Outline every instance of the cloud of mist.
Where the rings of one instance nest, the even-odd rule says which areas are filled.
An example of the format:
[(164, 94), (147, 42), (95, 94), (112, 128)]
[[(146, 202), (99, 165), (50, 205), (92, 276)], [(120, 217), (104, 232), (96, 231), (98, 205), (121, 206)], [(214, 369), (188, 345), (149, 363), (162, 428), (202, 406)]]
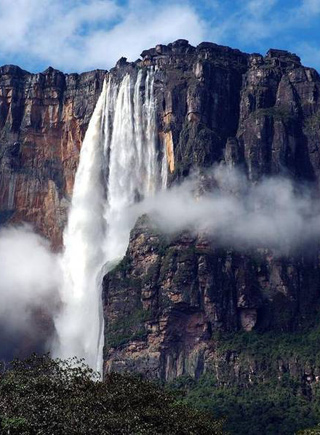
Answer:
[(320, 200), (314, 198), (311, 191), (307, 187), (295, 186), (293, 182), (286, 178), (276, 177), (267, 178), (256, 184), (249, 182), (243, 173), (225, 166), (215, 167), (211, 173), (206, 175), (206, 182), (212, 185), (211, 191), (199, 193), (204, 180), (195, 175), (185, 181), (180, 185), (159, 193), (154, 198), (150, 198), (132, 208), (131, 215), (126, 217), (128, 222), (132, 220), (143, 213), (149, 214), (164, 233), (173, 233), (186, 230), (196, 233), (204, 232), (212, 236), (216, 244), (239, 249), (253, 247), (273, 248), (282, 253), (292, 252), (320, 239)]
[(14, 334), (20, 333), (27, 334), (32, 334), (34, 326), (33, 317), (34, 313), (40, 309), (44, 311), (50, 316), (56, 307), (60, 277), (60, 272), (58, 260), (58, 255), (51, 252), (49, 242), (33, 232), (30, 226), (22, 226), (18, 227), (8, 227), (0, 230), (0, 323), (5, 325), (7, 330), (6, 338), (10, 339), (8, 332)]

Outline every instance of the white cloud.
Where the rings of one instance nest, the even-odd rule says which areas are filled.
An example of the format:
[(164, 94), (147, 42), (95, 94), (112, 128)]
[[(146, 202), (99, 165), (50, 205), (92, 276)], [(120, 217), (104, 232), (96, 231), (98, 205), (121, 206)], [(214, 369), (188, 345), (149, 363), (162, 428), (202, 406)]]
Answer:
[(277, 0), (249, 0), (248, 4), (247, 5), (247, 10), (249, 14), (255, 17), (260, 17), (264, 16), (269, 13), (272, 8), (277, 4)]
[(301, 12), (303, 12), (305, 15), (312, 16), (315, 14), (319, 14), (320, 12), (320, 4), (319, 0), (303, 0), (302, 3), (301, 7), (299, 8)]
[(216, 1), (202, 0), (198, 2), (175, 0), (128, 0), (124, 2), (117, 0), (71, 0), (67, 2), (63, 0), (0, 0), (0, 44), (3, 62), (19, 63), (25, 68), (34, 70), (38, 65), (51, 66), (70, 72), (99, 68), (108, 69), (122, 56), (134, 61), (143, 50), (159, 43), (168, 43), (180, 38), (186, 38), (193, 44), (208, 40), (250, 51), (265, 51), (271, 46), (296, 50), (297, 43), (308, 43), (303, 34), (298, 36), (297, 29), (309, 28), (315, 23), (320, 13), (320, 0), (300, 0), (284, 7), (284, 3), (279, 0), (254, 0)]
[[(310, 29), (313, 25), (317, 25), (316, 20), (319, 20), (320, 8), (320, 0), (301, 0), (284, 5), (280, 0), (240, 0), (234, 3), (234, 9), (232, 13), (223, 13), (215, 18), (211, 37), (220, 43), (250, 49), (255, 46), (255, 50), (265, 51), (269, 48), (281, 48), (295, 51), (299, 51), (296, 49), (303, 44), (307, 45), (306, 36), (300, 30), (306, 28)], [(317, 56), (311, 64), (316, 65), (320, 65)]]
[(196, 233), (203, 231), (213, 236), (216, 244), (241, 249), (248, 247), (273, 248), (284, 255), (294, 249), (303, 249), (311, 243), (315, 243), (320, 238), (320, 202), (312, 198), (311, 192), (301, 186), (298, 192), (291, 180), (280, 177), (267, 178), (255, 185), (250, 184), (245, 175), (235, 170), (222, 166), (217, 166), (209, 176), (219, 188), (200, 197), (194, 194), (198, 190), (199, 180), (195, 177), (185, 181), (181, 185), (160, 193), (155, 197), (147, 200), (137, 206), (136, 216), (140, 215), (144, 212), (150, 214), (164, 232), (174, 233), (183, 230), (190, 230)]
[(54, 307), (57, 301), (58, 291), (60, 280), (60, 271), (58, 263), (58, 256), (51, 253), (49, 242), (38, 235), (32, 232), (31, 228), (27, 226), (6, 228), (0, 230), (0, 268), (1, 272), (0, 287), (0, 295), (1, 299), (0, 310), (0, 322), (4, 322), (6, 326), (14, 331), (27, 331), (30, 327), (30, 323), (33, 309), (44, 306), (50, 312)]
[(97, 32), (87, 39), (85, 48), (88, 55), (87, 63), (92, 65), (101, 63), (101, 53), (106, 53), (109, 62), (113, 65), (118, 58), (123, 55), (134, 61), (138, 57), (143, 49), (152, 47), (158, 43), (168, 43), (180, 38), (184, 38), (189, 39), (196, 44), (202, 41), (204, 37), (204, 25), (196, 14), (190, 7), (177, 5), (163, 6), (157, 10), (149, 2), (145, 2), (145, 6), (141, 8), (141, 2), (136, 6), (136, 2), (132, 2), (128, 11), (124, 19), (109, 31), (103, 31)]
[(125, 6), (119, 5), (116, 0), (87, 0), (65, 2), (61, 0), (17, 0), (13, 3), (9, 0), (0, 0), (0, 43), (3, 56), (8, 55), (25, 56), (29, 61), (30, 65), (38, 63), (47, 63), (64, 70), (70, 71), (112, 67), (121, 56), (127, 56), (131, 60), (135, 60), (143, 49), (158, 43), (167, 43), (180, 38), (188, 38), (194, 43), (200, 43), (204, 38), (204, 24), (191, 6), (179, 3), (163, 2), (158, 4), (148, 0), (132, 0)]

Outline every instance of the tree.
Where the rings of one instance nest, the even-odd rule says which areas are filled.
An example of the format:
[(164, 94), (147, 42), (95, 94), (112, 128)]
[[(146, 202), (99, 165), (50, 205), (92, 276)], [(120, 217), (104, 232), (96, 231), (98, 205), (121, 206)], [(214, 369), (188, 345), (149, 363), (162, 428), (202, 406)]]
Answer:
[(3, 434), (31, 435), (70, 434), (136, 434), (205, 435), (223, 433), (221, 421), (215, 421), (207, 414), (180, 404), (175, 394), (165, 391), (162, 387), (130, 375), (109, 374), (102, 383), (96, 374), (80, 360), (75, 359), (64, 361), (51, 359), (48, 355), (42, 356), (34, 356), (24, 361), (14, 360), (0, 378), (0, 407), (1, 429)]

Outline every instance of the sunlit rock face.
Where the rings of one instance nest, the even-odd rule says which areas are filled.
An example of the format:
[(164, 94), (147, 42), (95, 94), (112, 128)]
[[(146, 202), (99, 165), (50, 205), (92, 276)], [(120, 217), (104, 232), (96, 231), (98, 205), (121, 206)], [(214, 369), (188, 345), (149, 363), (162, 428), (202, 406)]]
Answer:
[(15, 66), (3, 66), (0, 70), (0, 169), (0, 223), (18, 223), (22, 221), (32, 223), (37, 230), (51, 240), (54, 248), (60, 248), (62, 243), (62, 233), (66, 220), (66, 212), (72, 192), (74, 177), (78, 162), (80, 148), (86, 129), (102, 87), (105, 71), (97, 71), (81, 74), (65, 74), (51, 68), (39, 74), (31, 74)]
[(176, 176), (185, 175), (194, 166), (204, 167), (222, 159), (227, 152), (227, 158), (242, 164), (246, 167), (249, 177), (255, 181), (267, 174), (289, 173), (298, 178), (319, 181), (319, 152), (317, 146), (319, 139), (319, 74), (313, 69), (302, 66), (297, 56), (283, 50), (270, 50), (265, 57), (257, 54), (247, 55), (239, 51), (209, 43), (203, 43), (194, 48), (182, 40), (165, 47), (161, 46), (142, 52), (143, 64), (157, 65), (159, 70), (157, 96), (159, 103), (159, 129), (169, 150), (170, 162), (175, 158), (175, 165), (170, 163), (171, 170)]

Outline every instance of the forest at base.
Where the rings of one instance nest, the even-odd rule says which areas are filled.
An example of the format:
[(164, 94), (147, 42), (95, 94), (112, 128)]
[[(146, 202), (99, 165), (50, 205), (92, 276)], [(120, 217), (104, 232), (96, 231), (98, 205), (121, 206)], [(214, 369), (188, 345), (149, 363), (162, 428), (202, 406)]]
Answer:
[(87, 435), (91, 434), (108, 435), (152, 435), (156, 434), (179, 435), (211, 435), (223, 433), (223, 421), (214, 419), (207, 413), (182, 404), (176, 394), (169, 392), (159, 385), (138, 378), (134, 376), (111, 373), (101, 382), (96, 374), (83, 363), (75, 358), (67, 361), (53, 360), (47, 355), (41, 356), (34, 355), (23, 361), (15, 360), (3, 369), (0, 378), (0, 410), (1, 434), (28, 435)]
[[(289, 435), (298, 434), (309, 435), (313, 434), (320, 435), (320, 427), (315, 427), (320, 419), (320, 403), (319, 398), (309, 401), (297, 392), (300, 387), (297, 382), (286, 376), (281, 382), (270, 381), (265, 384), (257, 384), (249, 388), (237, 387), (218, 387), (213, 375), (206, 374), (197, 381), (187, 377), (178, 378), (171, 386), (177, 388), (183, 398), (182, 403), (210, 413), (213, 417), (218, 419), (222, 416), (226, 417), (224, 428), (227, 433), (241, 435), (255, 435), (259, 434), (278, 435)], [(309, 427), (313, 428), (303, 430)]]
[(310, 422), (312, 426), (320, 412), (320, 401), (316, 400), (312, 405), (295, 392), (297, 387), (290, 378), (284, 378), (281, 383), (270, 383), (246, 389), (236, 388), (218, 388), (212, 375), (205, 375), (197, 381), (184, 377), (165, 387), (132, 375), (114, 373), (108, 374), (102, 383), (94, 372), (76, 358), (65, 361), (51, 359), (49, 355), (38, 356), (33, 354), (28, 360), (16, 360), (3, 367), (0, 379), (0, 412), (1, 434), (37, 435), (42, 434), (133, 434), (208, 435), (233, 433), (242, 434), (289, 434), (297, 433), (306, 435), (320, 434), (320, 427), (301, 431), (296, 431)]

